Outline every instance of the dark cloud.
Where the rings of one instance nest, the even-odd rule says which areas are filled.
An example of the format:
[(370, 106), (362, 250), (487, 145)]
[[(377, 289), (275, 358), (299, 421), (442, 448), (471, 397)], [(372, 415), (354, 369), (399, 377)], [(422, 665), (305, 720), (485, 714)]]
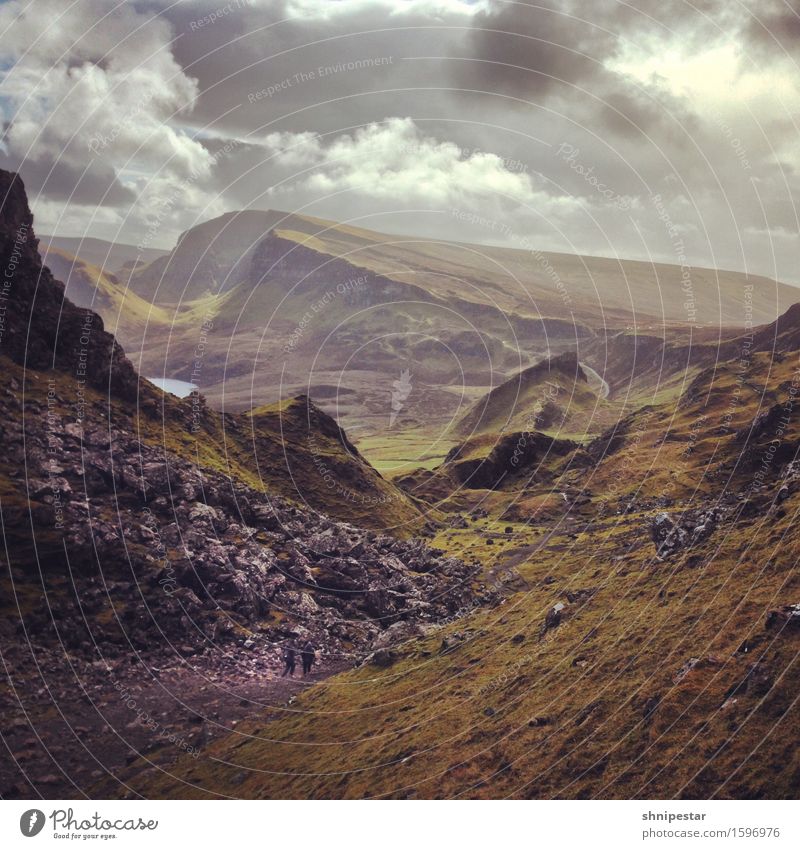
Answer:
[[(669, 259), (674, 252), (650, 199), (658, 193), (686, 234), (693, 256), (751, 270), (770, 261), (771, 238), (786, 265), (797, 187), (796, 127), (790, 116), (758, 99), (754, 116), (725, 91), (719, 112), (711, 90), (689, 96), (669, 54), (695, 58), (719, 46), (732, 46), (761, 85), (780, 63), (783, 84), (798, 72), (776, 46), (794, 50), (798, 36), (798, 3), (764, 0), (755, 5), (714, 0), (552, 0), (494, 3), (484, 13), (445, 12), (432, 0), (401, 12), (387, 0), (301, 3), (306, 13), (297, 16), (298, 0), (173, 3), (139, 0), (105, 22), (97, 41), (72, 50), (69, 41), (80, 33), (86, 16), (69, 12), (55, 46), (37, 41), (37, 61), (20, 80), (18, 95), (24, 103), (26, 87), (51, 64), (61, 63), (65, 73), (51, 79), (52, 103), (70, 95), (77, 104), (37, 126), (38, 115), (17, 122), (14, 151), (30, 150), (36, 161), (18, 163), (29, 184), (50, 200), (95, 205), (102, 202), (108, 227), (123, 221), (127, 240), (135, 243), (165, 198), (170, 206), (160, 234), (168, 242), (179, 230), (224, 211), (246, 207), (314, 210), (318, 215), (408, 232), (418, 229), (445, 237), (482, 239), (481, 232), (467, 233), (436, 198), (434, 178), (427, 205), (422, 188), (416, 197), (411, 156), (394, 163), (391, 150), (362, 153), (366, 168), (381, 176), (361, 189), (357, 157), (342, 171), (329, 152), (350, 152), (341, 140), (360, 138), (358, 128), (411, 119), (417, 143), (435, 154), (443, 142), (455, 146), (464, 160), (481, 153), (496, 155), (513, 174), (527, 174), (538, 210), (500, 200), (487, 180), (475, 208), (492, 209), (551, 248)], [(293, 166), (266, 141), (269, 134), (320, 134), (319, 155)], [(83, 178), (87, 145), (94, 133), (111, 137)], [(405, 180), (406, 202), (382, 191), (381, 181)], [(39, 33), (31, 24), (15, 35), (23, 54)], [(123, 50), (113, 47), (140, 25), (142, 42)], [(92, 126), (70, 139), (85, 114), (92, 114)], [(40, 0), (55, 12), (70, 5), (66, 0)], [(77, 74), (83, 74), (88, 96), (74, 90)], [(100, 13), (111, 0), (85, 0)], [(449, 155), (446, 167), (457, 175), (459, 167)], [(142, 56), (152, 56), (144, 70), (136, 68)], [(565, 148), (576, 152), (571, 160), (558, 153)], [(139, 104), (143, 93), (159, 95)]]
[(520, 3), (500, 4), (475, 17), (463, 63), (457, 66), (457, 77), (463, 84), (494, 92), (511, 92), (521, 99), (539, 104), (548, 102), (581, 120), (596, 124), (610, 132), (625, 135), (648, 133), (676, 118), (685, 124), (691, 117), (678, 100), (655, 88), (649, 91), (611, 71), (606, 64), (645, 37), (661, 37), (665, 40), (679, 30), (684, 38), (713, 30), (712, 22), (701, 16), (695, 7), (701, 5), (704, 11), (711, 11), (716, 2), (691, 5), (683, 1), (645, 2), (634, 7), (611, 0), (598, 0), (590, 5), (564, 0), (550, 5)]
[(744, 28), (744, 35), (752, 46), (774, 51), (778, 47), (796, 55), (800, 46), (800, 3), (795, 0), (762, 0), (749, 9), (748, 20)]
[(39, 194), (48, 200), (88, 206), (121, 207), (129, 205), (135, 201), (137, 195), (119, 181), (114, 169), (96, 160), (90, 160), (87, 167), (72, 165), (62, 160), (53, 163), (48, 161), (37, 161), (16, 156), (0, 155), (0, 168), (20, 172), (29, 194)]
[(497, 90), (511, 90), (522, 96), (537, 98), (554, 94), (569, 95), (573, 87), (603, 71), (602, 60), (614, 51), (617, 39), (614, 33), (570, 14), (570, 4), (530, 5), (524, 3), (504, 4), (476, 16), (464, 54), (465, 61), (459, 68), (460, 77), (472, 85)]

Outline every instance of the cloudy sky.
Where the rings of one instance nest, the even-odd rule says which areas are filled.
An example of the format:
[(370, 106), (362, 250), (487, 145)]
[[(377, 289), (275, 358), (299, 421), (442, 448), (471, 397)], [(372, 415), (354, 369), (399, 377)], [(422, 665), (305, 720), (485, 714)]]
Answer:
[(675, 261), (734, 268), (800, 282), (798, 222), (800, 90), (800, 2), (796, 0), (632, 0), (544, 0), (540, 3), (481, 0), (244, 0), (168, 3), (100, 0), (15, 0), (0, 5), (0, 166), (22, 172), (41, 233), (83, 234), (168, 248), (184, 228), (227, 211), (251, 207), (299, 211), (386, 231), (513, 245), (521, 241), (548, 250)]

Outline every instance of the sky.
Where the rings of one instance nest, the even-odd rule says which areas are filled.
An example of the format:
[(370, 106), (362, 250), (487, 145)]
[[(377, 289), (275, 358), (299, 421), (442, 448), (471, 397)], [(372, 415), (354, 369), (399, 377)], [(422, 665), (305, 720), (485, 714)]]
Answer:
[(100, 0), (14, 0), (0, 4), (0, 166), (22, 173), (41, 234), (87, 235), (148, 247), (171, 247), (182, 230), (228, 211), (250, 208), (294, 211), (379, 230), (436, 238), (728, 268), (800, 283), (800, 241), (796, 200), (800, 186), (800, 0), (636, 0), (547, 0), (541, 3), (450, 0), (241, 0), (173, 3)]

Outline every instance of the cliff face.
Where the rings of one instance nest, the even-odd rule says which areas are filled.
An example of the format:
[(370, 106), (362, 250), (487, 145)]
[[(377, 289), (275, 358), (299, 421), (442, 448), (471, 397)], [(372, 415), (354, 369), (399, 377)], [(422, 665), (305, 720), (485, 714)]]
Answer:
[(74, 374), (77, 382), (84, 382), (102, 391), (109, 391), (117, 397), (131, 399), (136, 397), (138, 378), (132, 365), (113, 336), (105, 331), (101, 317), (90, 310), (78, 308), (65, 298), (63, 286), (42, 263), (24, 186), (18, 175), (0, 169), (0, 351), (24, 367), (39, 370), (54, 368)]

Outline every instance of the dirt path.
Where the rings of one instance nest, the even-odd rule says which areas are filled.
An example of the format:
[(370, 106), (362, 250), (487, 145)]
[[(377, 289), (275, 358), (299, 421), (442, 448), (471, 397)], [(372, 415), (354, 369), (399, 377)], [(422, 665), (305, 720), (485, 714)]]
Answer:
[(309, 677), (281, 678), (273, 658), (243, 651), (226, 656), (221, 652), (185, 659), (150, 659), (143, 663), (126, 658), (107, 665), (65, 658), (63, 653), (19, 647), (2, 648), (3, 680), (0, 686), (0, 714), (4, 720), (0, 737), (0, 795), (4, 798), (78, 798), (91, 795), (91, 787), (144, 754), (167, 766), (178, 756), (233, 730), (242, 719), (267, 713), (276, 716), (290, 709), (288, 701), (303, 689), (351, 666), (347, 663), (328, 663), (317, 667)]

